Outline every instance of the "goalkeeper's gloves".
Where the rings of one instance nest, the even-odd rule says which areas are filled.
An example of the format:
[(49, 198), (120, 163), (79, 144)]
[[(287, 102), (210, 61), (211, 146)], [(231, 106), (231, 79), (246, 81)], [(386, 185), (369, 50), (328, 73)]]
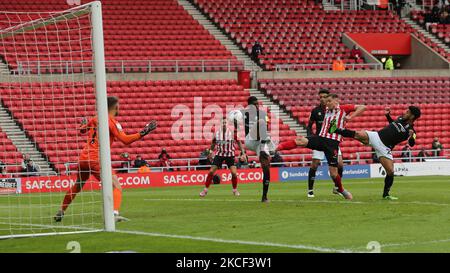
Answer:
[(83, 119), (82, 117), (81, 124), (82, 126), (88, 124), (88, 120), (85, 116)]
[(151, 121), (147, 124), (146, 125), (140, 132), (141, 137), (143, 137), (148, 134), (152, 131), (156, 129), (157, 127), (157, 122), (154, 120)]

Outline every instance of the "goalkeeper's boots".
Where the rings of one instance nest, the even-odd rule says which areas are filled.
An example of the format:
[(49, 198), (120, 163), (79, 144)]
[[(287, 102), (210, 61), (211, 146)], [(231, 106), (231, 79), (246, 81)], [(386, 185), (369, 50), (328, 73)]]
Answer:
[(268, 200), (267, 196), (263, 196), (261, 202), (265, 203), (269, 203), (269, 198)]
[(307, 197), (310, 198), (314, 198), (315, 196), (313, 190), (309, 190), (307, 194)]
[(59, 210), (54, 217), (54, 221), (57, 222), (61, 222), (64, 216), (64, 212), (63, 210)]
[(131, 220), (127, 218), (119, 215), (118, 213), (114, 213), (114, 218), (115, 222), (126, 222)]
[(331, 134), (335, 133), (338, 128), (337, 124), (336, 119), (333, 119), (330, 124), (329, 129), (329, 133)]
[(384, 196), (383, 199), (386, 200), (392, 200), (390, 201), (398, 200), (398, 198), (390, 195), (386, 195), (388, 196)]

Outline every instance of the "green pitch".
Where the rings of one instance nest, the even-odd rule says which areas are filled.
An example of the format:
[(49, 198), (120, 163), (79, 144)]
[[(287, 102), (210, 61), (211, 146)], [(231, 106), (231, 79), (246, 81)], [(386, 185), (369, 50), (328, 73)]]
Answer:
[[(353, 193), (354, 201), (347, 201), (331, 193), (332, 185), (330, 181), (316, 181), (315, 199), (306, 198), (306, 182), (271, 183), (269, 197), (272, 203), (266, 204), (260, 203), (261, 184), (239, 185), (240, 197), (233, 197), (230, 185), (213, 185), (207, 197), (201, 199), (197, 196), (202, 187), (181, 187), (125, 190), (122, 214), (133, 221), (117, 224), (118, 233), (97, 232), (93, 233), (0, 240), (0, 252), (70, 252), (66, 248), (69, 241), (78, 241), (82, 252), (130, 251), (143, 252), (336, 252), (346, 251), (357, 252), (368, 252), (367, 244), (376, 240), (375, 246), (379, 244), (381, 252), (450, 252), (450, 177), (397, 177), (391, 194), (399, 197), (399, 201), (386, 201), (381, 199), (383, 179), (344, 179), (344, 186)], [(50, 219), (62, 196), (50, 198), (55, 204), (48, 212)], [(0, 198), (0, 206), (4, 209), (8, 204), (4, 203), (5, 198)], [(73, 210), (80, 206), (80, 199), (75, 199)], [(48, 202), (44, 196), (38, 202)], [(76, 223), (76, 218), (66, 220)]]

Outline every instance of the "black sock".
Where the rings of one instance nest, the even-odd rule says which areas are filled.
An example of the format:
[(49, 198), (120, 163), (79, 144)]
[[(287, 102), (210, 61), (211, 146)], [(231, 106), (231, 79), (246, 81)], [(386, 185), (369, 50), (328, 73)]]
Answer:
[(341, 178), (343, 177), (343, 167), (338, 167), (338, 173)]
[(267, 198), (267, 194), (269, 189), (270, 179), (270, 169), (268, 168), (264, 168), (263, 166), (263, 197), (264, 199)]
[(394, 180), (394, 176), (392, 175), (386, 175), (385, 180), (384, 190), (383, 193), (383, 197), (385, 197), (389, 195), (389, 192), (393, 184)]
[(357, 132), (353, 130), (343, 129), (338, 128), (335, 132), (345, 137), (354, 138), (356, 133)]
[(316, 170), (312, 168), (309, 169), (308, 180), (308, 190), (311, 191), (313, 190), (315, 179), (316, 174)]

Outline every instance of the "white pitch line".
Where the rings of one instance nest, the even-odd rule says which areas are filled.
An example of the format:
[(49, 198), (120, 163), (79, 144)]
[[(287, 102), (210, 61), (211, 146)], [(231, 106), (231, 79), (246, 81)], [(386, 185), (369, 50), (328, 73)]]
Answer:
[[(322, 200), (287, 200), (289, 199), (283, 200), (279, 199), (279, 200), (275, 199), (275, 200), (271, 199), (270, 202), (285, 203), (321, 203), (344, 204), (373, 204), (404, 205), (412, 204), (419, 205), (445, 206), (450, 206), (450, 204), (442, 203), (427, 202), (413, 201), (402, 202), (394, 201), (376, 201), (372, 202), (356, 201), (344, 201)], [(196, 199), (190, 198), (147, 198), (143, 201), (178, 201), (201, 202), (250, 202), (257, 203), (257, 200), (249, 199), (206, 199), (194, 198)]]
[(449, 239), (435, 240), (419, 242), (413, 242), (397, 243), (393, 243), (381, 244), (381, 247), (397, 247), (406, 246), (417, 245), (428, 244), (443, 243), (450, 242), (450, 237)]
[(283, 244), (279, 243), (267, 242), (245, 241), (239, 240), (232, 240), (216, 238), (202, 237), (193, 236), (185, 235), (179, 235), (159, 233), (125, 230), (116, 230), (117, 233), (121, 233), (128, 234), (148, 236), (155, 237), (160, 237), (180, 239), (184, 239), (202, 241), (207, 241), (212, 242), (233, 244), (248, 245), (265, 246), (272, 247), (289, 248), (296, 249), (311, 250), (321, 252), (346, 253), (350, 253), (354, 251), (347, 249), (340, 249), (320, 247), (315, 246), (303, 245), (298, 244), (298, 245)]
[(70, 229), (89, 230), (97, 230), (92, 228), (79, 226), (72, 226), (54, 225), (36, 224), (28, 223), (24, 223), (6, 222), (0, 222), (0, 225), (19, 226), (35, 227), (39, 228), (58, 229)]
[[(450, 242), (450, 238), (448, 239), (434, 240), (428, 241), (424, 241), (420, 242), (412, 241), (401, 243), (390, 243), (380, 244), (380, 246), (381, 248), (386, 247), (399, 247), (417, 245), (435, 244), (438, 243), (445, 243)], [(366, 247), (359, 247), (355, 248), (351, 248), (355, 250), (366, 249)]]
[(45, 225), (39, 224), (17, 223), (10, 223), (0, 222), (0, 225), (21, 226), (50, 229), (53, 230), (60, 229), (77, 230), (75, 231), (58, 231), (43, 233), (18, 234), (4, 235), (0, 236), (0, 240), (4, 239), (17, 238), (21, 238), (38, 237), (45, 236), (64, 235), (68, 235), (86, 233), (90, 233), (102, 231), (104, 230), (100, 229), (96, 229), (84, 227), (76, 226), (65, 226)]
[(4, 239), (19, 238), (25, 238), (42, 237), (47, 236), (66, 235), (80, 234), (89, 233), (99, 232), (104, 231), (100, 229), (98, 230), (83, 230), (68, 232), (59, 232), (41, 233), (21, 234), (16, 234), (0, 236), (0, 240)]

